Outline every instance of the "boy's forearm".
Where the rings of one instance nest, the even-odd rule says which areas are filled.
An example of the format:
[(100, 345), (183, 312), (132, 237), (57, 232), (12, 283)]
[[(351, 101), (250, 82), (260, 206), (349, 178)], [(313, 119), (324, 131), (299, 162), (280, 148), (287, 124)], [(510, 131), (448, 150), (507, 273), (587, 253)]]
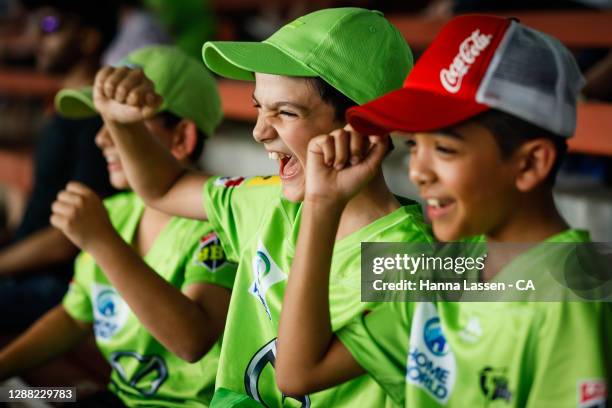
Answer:
[(155, 338), (169, 350), (186, 361), (197, 361), (214, 345), (223, 329), (225, 318), (217, 318), (217, 310), (211, 311), (202, 306), (166, 281), (143, 261), (121, 238), (117, 236), (89, 251), (111, 283), (118, 291), (142, 324)]
[(105, 119), (105, 124), (119, 152), (122, 166), (132, 189), (150, 206), (166, 213), (189, 218), (206, 220), (207, 216), (202, 201), (202, 187), (209, 176), (184, 168), (161, 142), (157, 137), (153, 137), (143, 122), (131, 124), (123, 124)]
[(15, 275), (38, 268), (44, 267), (56, 263), (68, 261), (77, 253), (77, 248), (58, 230), (49, 226), (3, 249), (0, 253), (0, 275)]
[(304, 202), (300, 230), (295, 257), (292, 264), (291, 273), (285, 296), (279, 330), (279, 356), (276, 369), (279, 376), (283, 374), (289, 375), (296, 366), (306, 371), (310, 370), (320, 362), (328, 351), (332, 334), (329, 307), (329, 275), (335, 238), (342, 209), (336, 206), (313, 202)]
[(90, 331), (90, 325), (75, 321), (65, 310), (62, 305), (58, 305), (47, 313), (36, 322), (24, 333), (0, 351), (0, 380), (6, 379), (21, 374), (27, 370), (42, 364), (69, 351), (81, 342)]
[(108, 120), (104, 121), (115, 144), (119, 151), (123, 168), (126, 173), (131, 186), (146, 202), (159, 200), (170, 190), (174, 182), (180, 177), (185, 170), (180, 164), (161, 143), (157, 138), (152, 136), (143, 122), (124, 124)]

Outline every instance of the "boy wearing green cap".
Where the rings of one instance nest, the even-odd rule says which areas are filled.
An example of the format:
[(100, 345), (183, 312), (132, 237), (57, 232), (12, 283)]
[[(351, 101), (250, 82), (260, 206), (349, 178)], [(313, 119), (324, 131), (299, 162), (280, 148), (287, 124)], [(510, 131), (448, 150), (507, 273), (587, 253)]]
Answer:
[[(208, 406), (212, 398), (220, 348), (218, 341), (224, 327), (236, 266), (227, 261), (211, 223), (170, 216), (145, 205), (133, 192), (121, 193), (101, 202), (93, 192), (81, 183), (71, 182), (59, 195), (53, 206), (52, 224), (83, 250), (75, 264), (75, 275), (63, 302), (37, 322), (31, 329), (0, 353), (0, 378), (18, 374), (71, 348), (93, 329), (98, 347), (111, 366), (112, 372), (108, 391), (79, 402), (81, 406)], [(185, 167), (197, 163), (205, 137), (211, 136), (221, 119), (220, 104), (214, 80), (201, 64), (172, 47), (155, 46), (141, 49), (129, 55), (125, 63), (140, 66), (153, 82), (165, 101), (163, 109), (144, 123), (155, 140)], [(69, 117), (95, 115), (90, 89), (60, 91), (56, 99), (58, 110)], [(120, 158), (107, 129), (103, 126), (95, 140), (107, 160), (111, 184), (120, 190), (129, 187)], [(182, 82), (168, 80), (178, 72), (187, 80)], [(199, 109), (194, 109), (192, 101), (199, 102)]]
[[(380, 388), (366, 375), (330, 390), (310, 395), (283, 395), (276, 386), (274, 375), (277, 328), (286, 280), (294, 253), (304, 194), (305, 167), (308, 141), (314, 137), (345, 126), (344, 112), (348, 106), (364, 103), (401, 85), (401, 77), (411, 68), (411, 54), (399, 32), (378, 12), (355, 8), (341, 8), (317, 11), (293, 21), (262, 43), (206, 43), (203, 49), (204, 60), (213, 72), (235, 79), (256, 80), (253, 102), (259, 113), (253, 136), (279, 164), (279, 177), (229, 178), (209, 177), (185, 171), (151, 142), (141, 121), (154, 112), (161, 101), (149, 83), (136, 71), (106, 68), (99, 72), (94, 91), (94, 100), (120, 152), (130, 183), (146, 202), (163, 211), (184, 216), (209, 220), (216, 227), (229, 259), (240, 261), (225, 330), (213, 406), (238, 406), (258, 402), (267, 406), (384, 406), (388, 401)], [(427, 242), (431, 239), (418, 205), (395, 198), (385, 184), (381, 169), (377, 167), (373, 178), (363, 186), (363, 191), (351, 199), (342, 213), (337, 236), (326, 250), (335, 257), (331, 270), (333, 285), (330, 292), (332, 326), (339, 329), (353, 318), (377, 305), (359, 302), (360, 246), (362, 241), (398, 240)], [(353, 139), (352, 163), (357, 163), (370, 147), (368, 139)], [(389, 145), (384, 140), (375, 147), (382, 156)], [(339, 133), (336, 142), (348, 143), (345, 133)]]
[[(480, 282), (494, 282), (509, 276), (527, 276), (536, 282), (534, 302), (517, 297), (513, 302), (481, 303), (438, 301), (389, 303), (337, 330), (330, 324), (328, 308), (329, 255), (319, 256), (336, 232), (337, 212), (374, 173), (363, 163), (337, 171), (326, 164), (345, 153), (323, 136), (310, 142), (307, 169), (306, 195), (302, 223), (280, 324), (276, 370), (281, 389), (288, 393), (306, 393), (336, 385), (367, 371), (395, 401), (406, 407), (605, 407), (611, 364), (612, 318), (610, 298), (610, 265), (601, 263), (602, 270), (578, 269), (594, 256), (587, 232), (570, 229), (555, 208), (552, 191), (556, 171), (565, 149), (565, 139), (574, 134), (577, 94), (582, 82), (580, 72), (570, 52), (555, 39), (510, 20), (488, 16), (466, 16), (454, 18), (427, 49), (406, 79), (403, 88), (347, 112), (349, 123), (360, 133), (382, 135), (396, 130), (407, 134), (410, 153), (410, 176), (426, 203), (436, 237), (447, 242), (483, 234), (489, 250)], [(549, 273), (579, 279), (552, 298), (537, 298), (551, 293), (539, 285)], [(494, 264), (511, 249), (510, 261), (504, 258), (501, 269)], [(512, 243), (529, 243), (516, 251)], [(588, 293), (599, 297), (581, 297)]]

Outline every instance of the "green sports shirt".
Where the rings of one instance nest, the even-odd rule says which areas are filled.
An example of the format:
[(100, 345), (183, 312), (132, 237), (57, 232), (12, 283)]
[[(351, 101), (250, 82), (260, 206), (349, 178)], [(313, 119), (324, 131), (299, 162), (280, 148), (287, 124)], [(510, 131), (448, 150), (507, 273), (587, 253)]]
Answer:
[[(112, 367), (110, 389), (128, 406), (196, 407), (208, 406), (213, 394), (220, 347), (218, 343), (197, 363), (190, 364), (171, 353), (153, 337), (141, 323), (89, 254), (81, 253), (75, 262), (75, 274), (63, 302), (64, 308), (76, 320), (93, 323), (97, 346)], [(178, 290), (195, 283), (210, 283), (232, 289), (236, 266), (226, 260), (218, 239), (210, 223), (174, 217), (165, 226), (144, 258), (147, 264)], [(104, 201), (111, 223), (126, 242), (132, 242), (144, 209), (142, 201), (131, 191), (114, 196)]]
[[(210, 221), (217, 231), (229, 259), (239, 264), (228, 315), (222, 347), (216, 386), (219, 390), (212, 405), (220, 407), (254, 406), (254, 400), (269, 407), (382, 407), (393, 403), (369, 376), (363, 376), (334, 388), (310, 395), (295, 397), (283, 396), (276, 386), (274, 372), (278, 326), (283, 297), (298, 235), (301, 204), (283, 199), (279, 177), (269, 177), (256, 177), (212, 178), (205, 185), (203, 191), (204, 205)], [(330, 304), (332, 325), (335, 330), (340, 329), (354, 318), (375, 307), (374, 303), (362, 303), (360, 299), (361, 266), (360, 261), (361, 241), (408, 241), (431, 242), (430, 228), (423, 222), (420, 206), (411, 202), (337, 242), (334, 248), (330, 279)]]
[[(407, 303), (395, 302), (384, 305), (366, 316), (358, 318), (337, 333), (339, 338), (362, 367), (371, 374), (396, 402), (406, 407), (532, 407), (536, 408), (589, 407), (604, 407), (606, 391), (605, 360), (610, 344), (611, 304), (599, 302), (509, 302), (478, 303), (439, 302)], [(534, 274), (571, 254), (555, 252), (553, 247), (547, 245), (545, 254), (537, 246), (513, 260), (506, 268), (530, 271)], [(588, 234), (577, 230), (568, 230), (551, 238), (546, 242), (589, 242)]]

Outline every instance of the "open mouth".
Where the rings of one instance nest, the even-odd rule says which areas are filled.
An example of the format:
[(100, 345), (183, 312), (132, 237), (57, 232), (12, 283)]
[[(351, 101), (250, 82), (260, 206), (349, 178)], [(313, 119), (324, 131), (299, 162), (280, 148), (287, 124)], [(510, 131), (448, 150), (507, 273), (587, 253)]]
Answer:
[(105, 156), (107, 163), (107, 167), (108, 171), (117, 171), (122, 169), (121, 163), (118, 156), (116, 155), (107, 155)]
[(455, 201), (451, 199), (431, 198), (426, 200), (427, 204), (427, 213), (428, 217), (432, 220), (443, 216), (449, 213), (454, 207)]
[(269, 152), (268, 155), (271, 160), (277, 160), (279, 163), (279, 175), (282, 180), (286, 180), (296, 175), (299, 171), (300, 165), (297, 159), (292, 155), (288, 155), (283, 153), (277, 152)]

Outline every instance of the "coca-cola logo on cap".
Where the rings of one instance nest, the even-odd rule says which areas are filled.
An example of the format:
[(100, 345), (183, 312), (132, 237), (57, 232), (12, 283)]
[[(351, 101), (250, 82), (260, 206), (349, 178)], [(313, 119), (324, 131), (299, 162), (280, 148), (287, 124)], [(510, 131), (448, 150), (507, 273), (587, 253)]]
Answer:
[(443, 87), (450, 93), (456, 94), (460, 90), (463, 78), (468, 72), (471, 66), (475, 62), (477, 58), (487, 47), (491, 42), (493, 35), (480, 34), (480, 30), (477, 29), (459, 45), (459, 51), (447, 69), (440, 70), (440, 80)]

